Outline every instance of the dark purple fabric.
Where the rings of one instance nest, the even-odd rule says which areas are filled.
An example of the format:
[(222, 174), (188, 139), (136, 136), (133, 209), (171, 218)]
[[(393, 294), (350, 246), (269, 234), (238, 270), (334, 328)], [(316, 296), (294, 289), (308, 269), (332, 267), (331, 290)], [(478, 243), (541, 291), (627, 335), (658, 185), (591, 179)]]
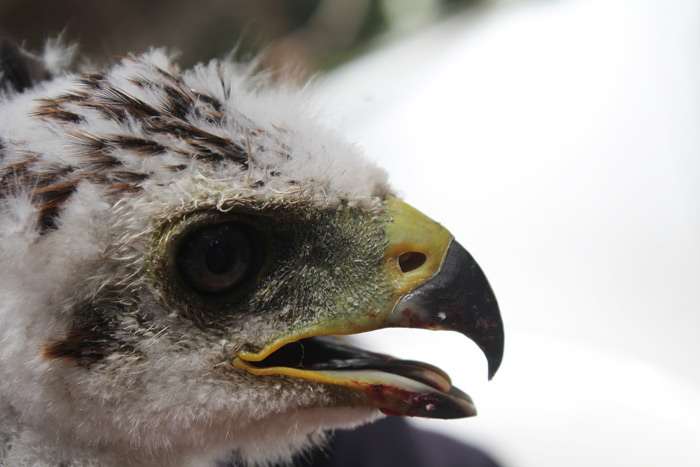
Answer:
[(481, 450), (445, 436), (413, 428), (403, 418), (389, 417), (376, 423), (364, 426), (356, 430), (340, 431), (336, 433), (330, 446), (321, 451), (316, 452), (309, 458), (296, 460), (295, 467), (451, 467), (455, 466), (472, 467), (499, 467), (495, 461)]

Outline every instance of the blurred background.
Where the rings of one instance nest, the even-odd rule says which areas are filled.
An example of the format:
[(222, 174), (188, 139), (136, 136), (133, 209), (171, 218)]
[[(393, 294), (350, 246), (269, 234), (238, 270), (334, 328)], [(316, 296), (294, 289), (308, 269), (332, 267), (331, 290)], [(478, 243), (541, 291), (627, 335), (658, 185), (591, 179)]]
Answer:
[(417, 424), (487, 448), (505, 467), (700, 465), (700, 363), (700, 87), (700, 3), (695, 0), (515, 0), (507, 1), (371, 0), (145, 1), (95, 2), (65, 0), (60, 2), (8, 1), (0, 3), (0, 26), (33, 49), (40, 50), (45, 37), (62, 32), (96, 62), (161, 44), (181, 51), (182, 66), (225, 55), (234, 48), (243, 60), (264, 50), (267, 67), (292, 70), (296, 79), (317, 75), (317, 100), (327, 123), (340, 129), (390, 173), (392, 182), (410, 203), (446, 225), (483, 266), (499, 298), (506, 327), (506, 351), (503, 366), (492, 382), (486, 382), (486, 364), (477, 348), (458, 335), (410, 330), (386, 331), (358, 337), (377, 350), (433, 363), (446, 369), (458, 386), (473, 396), (480, 412), (477, 418), (458, 421), (413, 421)]
[(264, 51), (268, 66), (292, 67), (302, 75), (329, 69), (362, 54), (374, 46), (379, 39), (404, 33), (460, 10), (489, 4), (488, 0), (201, 0), (195, 2), (184, 0), (125, 0), (109, 2), (92, 2), (84, 0), (8, 0), (0, 2), (1, 27), (32, 50), (41, 50), (47, 36), (62, 34), (67, 41), (79, 43), (82, 53), (94, 60), (124, 55), (128, 52), (141, 53), (154, 46), (166, 46), (181, 53), (179, 63), (186, 67), (207, 59), (225, 56), (235, 48), (238, 56), (244, 59)]

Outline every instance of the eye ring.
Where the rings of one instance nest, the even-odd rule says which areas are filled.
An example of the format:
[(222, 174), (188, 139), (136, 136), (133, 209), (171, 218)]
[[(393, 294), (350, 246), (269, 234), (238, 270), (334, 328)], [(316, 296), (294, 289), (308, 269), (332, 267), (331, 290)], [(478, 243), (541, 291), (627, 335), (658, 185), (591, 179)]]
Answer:
[(182, 282), (195, 292), (207, 295), (218, 295), (228, 293), (246, 284), (259, 270), (264, 251), (258, 233), (249, 226), (241, 223), (230, 222), (215, 224), (200, 228), (188, 235), (180, 244), (176, 258), (177, 270)]

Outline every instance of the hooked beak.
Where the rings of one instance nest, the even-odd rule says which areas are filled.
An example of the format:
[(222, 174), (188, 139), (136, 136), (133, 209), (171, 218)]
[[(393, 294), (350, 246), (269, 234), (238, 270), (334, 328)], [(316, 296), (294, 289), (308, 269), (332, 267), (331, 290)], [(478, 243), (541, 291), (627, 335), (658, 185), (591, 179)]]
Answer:
[(431, 279), (400, 299), (395, 309), (387, 318), (388, 327), (402, 327), (457, 331), (468, 337), (480, 347), (487, 359), (490, 379), (494, 376), (502, 361), (504, 344), (503, 326), (496, 298), (483, 272), (471, 255), (458, 243), (453, 241), (449, 247), (445, 260), (439, 272)]

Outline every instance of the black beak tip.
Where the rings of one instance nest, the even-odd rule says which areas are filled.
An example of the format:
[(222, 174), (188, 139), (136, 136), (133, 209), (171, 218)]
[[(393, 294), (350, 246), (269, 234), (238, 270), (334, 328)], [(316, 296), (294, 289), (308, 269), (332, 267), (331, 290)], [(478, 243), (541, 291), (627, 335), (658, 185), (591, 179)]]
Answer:
[(503, 336), (501, 333), (500, 344), (494, 348), (499, 349), (493, 351), (489, 349), (485, 350), (483, 349), (487, 359), (488, 367), (488, 379), (492, 380), (501, 365), (503, 356)]
[(484, 298), (478, 308), (477, 330), (474, 333), (474, 339), (480, 347), (487, 359), (489, 380), (493, 378), (501, 365), (504, 353), (504, 329), (499, 307), (494, 294), (483, 272), (481, 272), (483, 283)]
[(462, 314), (457, 314), (453, 329), (460, 331), (471, 339), (480, 347), (487, 359), (489, 380), (493, 378), (500, 366), (503, 358), (504, 348), (504, 329), (499, 307), (494, 293), (484, 273), (470, 253), (457, 242), (452, 242), (444, 267), (451, 270), (454, 277), (458, 277), (460, 282), (463, 286), (453, 291), (453, 301), (460, 304), (459, 309), (464, 310)]

